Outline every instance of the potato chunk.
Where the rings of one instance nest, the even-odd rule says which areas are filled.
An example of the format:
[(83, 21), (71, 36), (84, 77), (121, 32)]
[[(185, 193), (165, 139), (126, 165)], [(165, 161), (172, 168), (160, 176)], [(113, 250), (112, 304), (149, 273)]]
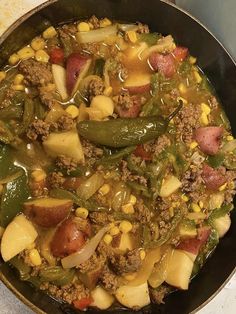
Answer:
[(35, 223), (40, 226), (49, 228), (55, 226), (65, 219), (68, 215), (72, 207), (73, 203), (72, 201), (67, 199), (45, 198), (40, 198), (24, 203), (24, 209), (25, 209), (24, 213)]
[(114, 301), (114, 297), (107, 292), (107, 291), (102, 288), (98, 286), (91, 292), (91, 295), (94, 301), (93, 302), (91, 305), (96, 307), (99, 309), (104, 310), (110, 307)]
[(13, 219), (11, 223), (7, 226), (3, 234), (1, 244), (1, 254), (4, 261), (8, 261), (15, 256), (21, 252), (34, 242), (38, 235), (32, 223), (22, 214), (20, 214)]

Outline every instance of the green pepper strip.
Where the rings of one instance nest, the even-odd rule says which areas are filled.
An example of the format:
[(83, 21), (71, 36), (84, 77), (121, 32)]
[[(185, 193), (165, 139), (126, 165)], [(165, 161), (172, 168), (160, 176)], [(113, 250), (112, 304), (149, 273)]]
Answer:
[(18, 131), (18, 134), (21, 134), (25, 132), (29, 126), (34, 117), (34, 107), (33, 100), (28, 98), (26, 100), (25, 98), (24, 109), (23, 120), (21, 126)]
[(99, 60), (98, 58), (95, 62), (93, 74), (98, 76), (101, 77), (103, 76), (103, 68), (104, 70), (105, 60), (101, 58)]
[(89, 200), (84, 200), (73, 193), (62, 189), (58, 188), (56, 189), (52, 189), (50, 192), (50, 196), (52, 197), (64, 199), (67, 198), (67, 199), (71, 199), (76, 205), (87, 208), (88, 210), (92, 212), (97, 211), (101, 212), (101, 211), (105, 212), (109, 210), (110, 209), (101, 206), (95, 201), (91, 199)]
[(10, 265), (14, 266), (17, 270), (19, 274), (21, 280), (27, 280), (31, 277), (30, 276), (31, 267), (25, 263), (22, 259), (17, 256), (16, 256), (9, 261)]
[(150, 248), (152, 248), (160, 246), (167, 242), (171, 237), (176, 228), (182, 219), (183, 217), (183, 213), (180, 211), (178, 211), (172, 220), (170, 229), (162, 236), (157, 240), (151, 242), (145, 247)]
[(4, 122), (0, 120), (0, 141), (4, 143), (4, 144), (8, 144), (12, 142), (14, 139), (14, 137), (12, 133), (5, 123)]
[(97, 162), (97, 165), (106, 165), (115, 164), (121, 161), (123, 157), (124, 157), (130, 154), (135, 150), (136, 146), (129, 146), (131, 147), (127, 147), (123, 149), (122, 149), (115, 153), (104, 157)]
[(232, 204), (227, 204), (229, 205), (225, 205), (220, 208), (214, 209), (216, 210), (213, 210), (208, 219), (208, 220), (210, 223), (214, 220), (220, 217), (224, 216), (230, 212), (234, 207), (234, 205)]
[(89, 140), (98, 144), (107, 146), (112, 147), (125, 147), (140, 144), (156, 138), (165, 133), (168, 126), (169, 121), (179, 112), (182, 107), (182, 100), (176, 110), (168, 117), (165, 119), (160, 116), (147, 117), (129, 118), (122, 118), (105, 121), (82, 121), (77, 124), (78, 131), (80, 135)]
[(6, 120), (13, 119), (18, 119), (22, 117), (23, 111), (22, 106), (18, 105), (13, 105), (15, 106), (10, 106), (6, 108), (1, 109), (0, 112), (0, 119)]
[(130, 181), (126, 183), (128, 184), (127, 185), (133, 189), (134, 190), (135, 190), (137, 194), (141, 194), (140, 193), (144, 196), (150, 198), (152, 196), (151, 193), (150, 193), (148, 188), (143, 185), (140, 184), (136, 182)]
[(62, 267), (58, 266), (48, 266), (50, 267), (46, 267), (40, 270), (39, 274), (40, 278), (42, 281), (51, 282), (55, 284), (55, 285), (62, 286), (71, 283), (71, 282), (73, 279), (75, 274), (75, 270), (72, 269), (68, 270), (64, 270)]

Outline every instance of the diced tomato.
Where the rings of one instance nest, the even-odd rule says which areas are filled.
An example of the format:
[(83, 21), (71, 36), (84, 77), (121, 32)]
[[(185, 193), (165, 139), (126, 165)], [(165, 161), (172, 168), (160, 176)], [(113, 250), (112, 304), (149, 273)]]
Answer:
[(50, 62), (54, 64), (61, 64), (64, 60), (64, 51), (60, 48), (53, 48), (50, 53)]
[(177, 46), (172, 53), (177, 61), (181, 62), (182, 61), (187, 57), (188, 53), (188, 48), (185, 47)]
[(154, 52), (154, 53), (151, 54), (149, 58), (149, 62), (154, 71), (158, 71), (168, 78), (172, 77), (175, 74), (176, 70), (176, 63), (174, 58), (172, 54), (166, 54), (166, 55)]
[(76, 309), (83, 310), (87, 308), (93, 301), (93, 298), (91, 297), (85, 297), (83, 298), (79, 299), (81, 300), (75, 300), (74, 299), (73, 304)]
[(135, 156), (140, 157), (144, 160), (148, 160), (147, 161), (152, 159), (152, 158), (151, 154), (144, 149), (143, 145), (138, 145), (135, 150), (134, 153)]

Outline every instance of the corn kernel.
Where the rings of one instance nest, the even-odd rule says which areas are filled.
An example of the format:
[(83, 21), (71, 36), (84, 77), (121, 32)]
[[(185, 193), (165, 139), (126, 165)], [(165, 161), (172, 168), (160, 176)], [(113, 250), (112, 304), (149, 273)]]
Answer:
[(12, 89), (16, 91), (24, 91), (25, 90), (25, 86), (21, 84), (17, 84), (19, 85), (12, 85)]
[(173, 217), (174, 215), (174, 207), (170, 206), (172, 207), (169, 207), (169, 211), (170, 217)]
[(207, 115), (209, 115), (211, 111), (210, 107), (206, 104), (205, 103), (201, 103), (201, 108), (202, 112), (203, 112)]
[(178, 88), (181, 94), (185, 94), (187, 91), (187, 90), (186, 86), (182, 83), (180, 83)]
[(194, 141), (192, 142), (191, 142), (189, 147), (191, 148), (189, 149), (193, 149), (197, 147), (198, 145), (199, 144), (195, 141)]
[(39, 169), (40, 170), (34, 170), (31, 175), (35, 182), (39, 182), (46, 179), (46, 174), (43, 170)]
[(191, 64), (195, 64), (197, 60), (198, 59), (192, 56), (190, 56), (189, 59), (189, 63)]
[(43, 87), (43, 91), (48, 92), (52, 92), (56, 90), (56, 85), (53, 83), (48, 83), (47, 85)]
[(208, 118), (206, 114), (206, 113), (203, 112), (200, 117), (200, 122), (204, 125), (208, 125), (209, 123)]
[(129, 203), (122, 206), (122, 211), (126, 214), (133, 214), (134, 212), (134, 208), (132, 204)]
[(137, 201), (137, 199), (132, 193), (130, 196), (129, 203), (133, 205), (135, 205)]
[(182, 97), (177, 97), (177, 101), (182, 101), (184, 105), (188, 105), (186, 104), (188, 103), (186, 99)]
[(74, 105), (69, 105), (66, 109), (65, 111), (72, 116), (73, 119), (78, 117), (79, 113), (79, 109)]
[(2, 185), (4, 184), (0, 184), (0, 196), (2, 194), (4, 186)]
[(31, 58), (35, 56), (35, 54), (34, 50), (30, 47), (25, 47), (21, 49), (17, 52), (17, 53), (20, 59), (24, 59), (23, 60)]
[(14, 79), (14, 84), (17, 85), (21, 84), (23, 82), (24, 78), (25, 77), (21, 74), (17, 74)]
[(6, 77), (6, 72), (4, 71), (0, 71), (0, 82), (4, 80)]
[(40, 37), (37, 37), (33, 39), (31, 43), (31, 47), (36, 51), (44, 49), (46, 45), (46, 43), (44, 39)]
[(1, 239), (3, 234), (5, 230), (4, 228), (0, 226), (0, 239)]
[(202, 78), (198, 71), (196, 69), (194, 72), (194, 76), (196, 81), (199, 85), (200, 82), (201, 84)]
[(127, 31), (128, 39), (129, 37), (130, 42), (134, 43), (137, 42), (137, 35), (135, 31)]
[(199, 206), (201, 209), (205, 206), (204, 205), (202, 201), (199, 201)]
[(120, 233), (120, 231), (118, 227), (116, 226), (115, 226), (111, 228), (109, 232), (110, 234), (110, 235), (114, 236)]
[(227, 141), (231, 141), (234, 140), (234, 137), (230, 135), (229, 134), (226, 138)]
[(111, 235), (110, 234), (106, 234), (103, 239), (105, 243), (109, 245), (112, 241), (113, 239)]
[(110, 191), (110, 185), (109, 184), (105, 184), (99, 189), (98, 193), (99, 191), (99, 194), (103, 195), (101, 196), (107, 195)]
[(106, 87), (103, 93), (105, 96), (111, 96), (112, 92), (113, 92), (113, 88), (111, 86), (107, 86), (109, 87)]
[(56, 29), (52, 26), (48, 28), (43, 32), (43, 38), (45, 39), (49, 39), (54, 37), (58, 34), (57, 33)]
[(191, 207), (194, 212), (201, 212), (201, 209), (199, 205), (195, 203), (193, 203), (192, 202)]
[(135, 273), (130, 273), (126, 275), (124, 275), (124, 278), (129, 281), (130, 281), (134, 280), (137, 275), (136, 271)]
[(35, 55), (35, 59), (40, 62), (44, 62), (46, 63), (48, 62), (50, 57), (49, 56), (46, 51), (42, 50), (37, 50), (39, 51), (36, 51)]
[(221, 185), (218, 190), (220, 191), (224, 191), (227, 186), (227, 183), (226, 183), (222, 185)]
[(140, 249), (140, 256), (141, 260), (144, 260), (146, 256), (146, 252), (142, 249), (141, 251)]
[(100, 23), (100, 27), (106, 27), (111, 25), (113, 23), (107, 18), (105, 18), (101, 20)]
[(86, 32), (90, 31), (90, 27), (88, 23), (84, 22), (80, 22), (77, 27), (79, 32)]
[(87, 218), (89, 213), (87, 209), (82, 207), (78, 207), (75, 212), (75, 215), (78, 217), (85, 219)]
[(42, 261), (38, 251), (37, 249), (32, 249), (31, 251), (30, 249), (29, 256), (31, 262), (34, 266), (38, 266), (41, 265)]
[(129, 221), (125, 221), (125, 220), (121, 222), (119, 226), (121, 232), (123, 233), (127, 233), (131, 231), (132, 229), (132, 225)]
[(18, 54), (15, 53), (13, 54), (9, 57), (8, 61), (10, 65), (14, 65), (18, 63), (20, 59), (18, 55)]
[(181, 197), (184, 202), (188, 202), (189, 200), (189, 199), (186, 195), (182, 194)]

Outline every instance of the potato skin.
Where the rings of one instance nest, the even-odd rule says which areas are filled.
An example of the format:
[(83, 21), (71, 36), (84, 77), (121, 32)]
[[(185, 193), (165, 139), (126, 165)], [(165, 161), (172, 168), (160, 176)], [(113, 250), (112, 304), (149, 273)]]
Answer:
[[(48, 204), (40, 204), (40, 202), (36, 202), (32, 201), (30, 202), (26, 202), (24, 205), (24, 212), (27, 217), (33, 222), (39, 226), (47, 228), (54, 227), (64, 220), (69, 214), (73, 204), (74, 203), (70, 200), (65, 200), (64, 204), (61, 201), (58, 205), (54, 204), (50, 205), (50, 201), (48, 201)], [(36, 200), (39, 201), (40, 199)]]
[(58, 257), (64, 257), (73, 253), (79, 250), (84, 244), (86, 239), (86, 235), (80, 230), (79, 229), (76, 223), (70, 218), (68, 218), (59, 226), (52, 240), (50, 245), (53, 256)]

